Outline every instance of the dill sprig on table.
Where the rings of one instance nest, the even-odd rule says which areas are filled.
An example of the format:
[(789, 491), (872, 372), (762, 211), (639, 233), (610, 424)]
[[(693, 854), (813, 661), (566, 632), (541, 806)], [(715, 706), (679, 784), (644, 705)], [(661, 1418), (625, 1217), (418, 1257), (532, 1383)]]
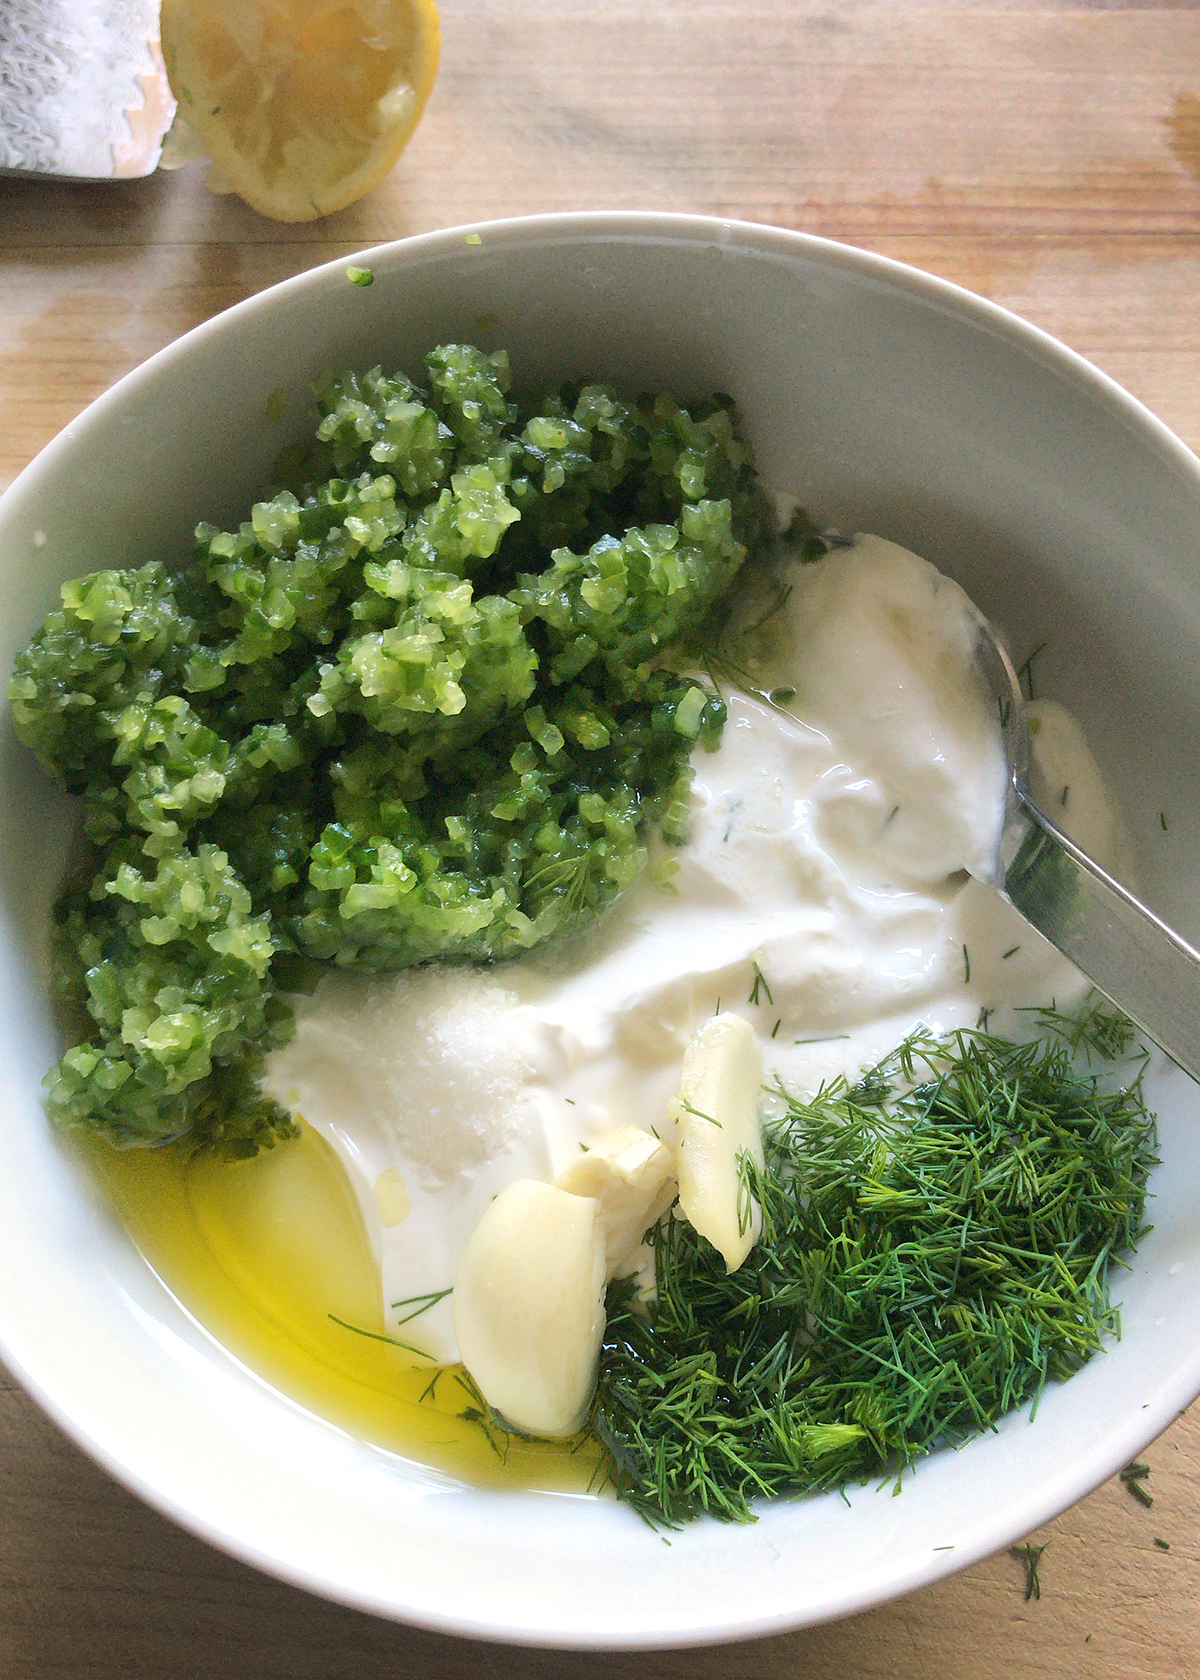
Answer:
[(784, 1116), (767, 1127), (765, 1168), (745, 1167), (763, 1212), (763, 1237), (741, 1269), (729, 1276), (719, 1255), (682, 1220), (667, 1218), (653, 1232), (657, 1299), (648, 1312), (627, 1280), (612, 1285), (593, 1425), (613, 1455), (617, 1490), (651, 1522), (675, 1526), (703, 1512), (728, 1520), (752, 1520), (754, 1498), (814, 1491), (905, 1468), (936, 1445), (961, 1443), (1078, 1369), (1120, 1326), (1108, 1286), (1109, 1265), (1140, 1238), (1155, 1137), (1138, 1078), (1124, 1086), (1082, 1070), (1057, 1021), (1047, 1021), (1048, 1035), (1024, 1044), (969, 1030), (939, 1041), (919, 1034), (853, 1086), (840, 1079), (806, 1102), (786, 1095)]

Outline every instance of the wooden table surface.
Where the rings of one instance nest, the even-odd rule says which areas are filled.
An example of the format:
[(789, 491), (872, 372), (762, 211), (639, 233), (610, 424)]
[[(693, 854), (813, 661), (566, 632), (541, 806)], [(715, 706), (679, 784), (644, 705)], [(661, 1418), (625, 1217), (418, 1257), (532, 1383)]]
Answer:
[[(283, 228), (207, 191), (196, 169), (111, 188), (0, 180), (0, 486), (112, 380), (193, 324), (280, 278), (376, 241), (483, 217), (584, 208), (654, 208), (719, 213), (832, 235), (937, 272), (1013, 308), (1096, 361), (1197, 448), (1200, 442), (1200, 6), (1193, 0), (980, 4), (894, 0), (443, 0), (444, 55), (438, 84), (420, 130), (390, 180), (363, 202), (317, 225)], [(1041, 1600), (1024, 1601), (1022, 1566), (1005, 1553), (913, 1597), (830, 1627), (712, 1650), (631, 1656), (531, 1653), (418, 1633), (320, 1602), (227, 1559), (150, 1512), (82, 1457), (0, 1370), (0, 1680), (134, 1676), (155, 1680), (365, 1680), (388, 1676), (586, 1680), (640, 1676), (772, 1680), (1154, 1680), (1200, 1674), (1200, 1421), (1182, 1417), (1150, 1451), (1152, 1509), (1112, 1482), (1042, 1531)]]

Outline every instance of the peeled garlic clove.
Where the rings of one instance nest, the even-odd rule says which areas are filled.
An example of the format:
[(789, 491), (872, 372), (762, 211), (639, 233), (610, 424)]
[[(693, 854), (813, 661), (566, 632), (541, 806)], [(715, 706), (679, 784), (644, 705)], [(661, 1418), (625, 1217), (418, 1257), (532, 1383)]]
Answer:
[(555, 1180), (558, 1187), (575, 1195), (593, 1197), (599, 1202), (599, 1223), (605, 1239), (608, 1277), (614, 1277), (635, 1252), (646, 1230), (667, 1210), (676, 1195), (674, 1152), (652, 1134), (627, 1124), (594, 1143)]
[(453, 1323), (460, 1356), (487, 1403), (517, 1430), (536, 1436), (568, 1436), (583, 1426), (591, 1400), (605, 1321), (606, 1248), (596, 1200), (529, 1179), (516, 1181), (498, 1194), (473, 1231), (460, 1264), (453, 1291)]
[(678, 1097), (673, 1100), (670, 1109), (676, 1128), (680, 1208), (687, 1219), (722, 1254), (729, 1272), (736, 1271), (748, 1255), (761, 1229), (761, 1215), (757, 1203), (745, 1196), (737, 1159), (745, 1153), (761, 1168), (764, 1161), (759, 1110), (762, 1065), (758, 1043), (749, 1022), (734, 1014), (720, 1014), (709, 1019), (695, 1034), (684, 1056)]

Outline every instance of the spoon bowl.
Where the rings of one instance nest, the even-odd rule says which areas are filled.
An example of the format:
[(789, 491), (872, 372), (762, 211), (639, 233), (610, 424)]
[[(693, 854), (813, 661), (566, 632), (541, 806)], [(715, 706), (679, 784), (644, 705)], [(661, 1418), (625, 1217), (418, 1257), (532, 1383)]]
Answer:
[(1024, 694), (1012, 660), (992, 625), (980, 614), (977, 656), (997, 705), (1009, 771), (1004, 825), (994, 873), (989, 882), (1053, 945), (1069, 959), (1190, 1077), (1200, 1081), (1200, 954), (1082, 848), (1037, 804), (1030, 787), (1030, 734)]

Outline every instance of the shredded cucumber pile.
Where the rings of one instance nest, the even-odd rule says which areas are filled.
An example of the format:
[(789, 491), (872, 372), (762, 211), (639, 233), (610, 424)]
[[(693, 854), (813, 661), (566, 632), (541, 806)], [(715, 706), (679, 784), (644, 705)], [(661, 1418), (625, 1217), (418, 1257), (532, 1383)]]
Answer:
[(56, 908), (56, 976), (63, 1001), (86, 1012), (91, 1028), (46, 1078), (51, 1116), (130, 1146), (183, 1136), (243, 1156), (291, 1130), (289, 1116), (257, 1090), (261, 1055), (288, 1032), (287, 990), (311, 979), (313, 961), (386, 971), (437, 958), (476, 962), (513, 956), (597, 913), (642, 870), (652, 824), (671, 842), (683, 836), (693, 743), (716, 744), (725, 715), (718, 697), (670, 669), (670, 648), (701, 622), (770, 525), (731, 401), (720, 396), (688, 410), (665, 396), (626, 404), (607, 386), (573, 386), (523, 402), (510, 397), (508, 357), (445, 344), (426, 357), (426, 385), (377, 369), (320, 383), (317, 440), (235, 533), (201, 524), (190, 563), (94, 573), (73, 581), (17, 663), (9, 688), (18, 735), (82, 802), (87, 851)]

